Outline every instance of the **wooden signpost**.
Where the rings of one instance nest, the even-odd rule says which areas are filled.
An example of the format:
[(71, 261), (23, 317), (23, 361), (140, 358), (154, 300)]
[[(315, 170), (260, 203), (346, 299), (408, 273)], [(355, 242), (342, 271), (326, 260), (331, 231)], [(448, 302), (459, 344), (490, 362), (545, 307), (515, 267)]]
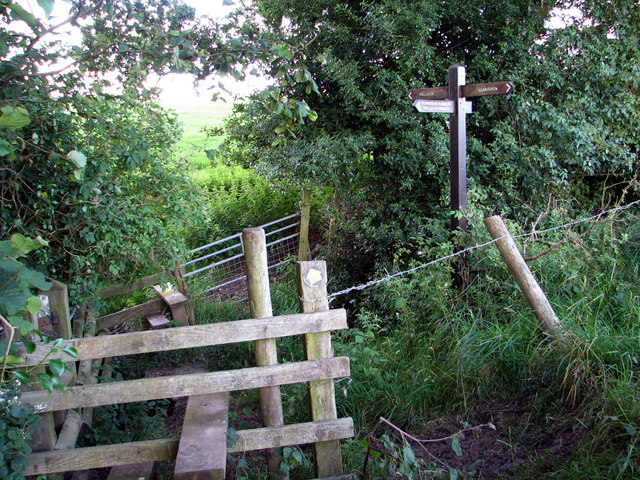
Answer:
[[(479, 96), (508, 94), (514, 91), (514, 85), (510, 82), (497, 82), (465, 85), (465, 79), (466, 73), (464, 65), (452, 65), (448, 71), (449, 86), (411, 90), (409, 95), (418, 111), (422, 113), (449, 113), (450, 137), (450, 178), (451, 192), (450, 196), (451, 222), (451, 229), (466, 231), (466, 219), (463, 214), (467, 206), (467, 195), (466, 188), (467, 184), (466, 169), (467, 165), (466, 152), (466, 114), (472, 112), (471, 103), (465, 98)], [(457, 276), (457, 283), (462, 284)], [(460, 267), (457, 273), (462, 273)]]

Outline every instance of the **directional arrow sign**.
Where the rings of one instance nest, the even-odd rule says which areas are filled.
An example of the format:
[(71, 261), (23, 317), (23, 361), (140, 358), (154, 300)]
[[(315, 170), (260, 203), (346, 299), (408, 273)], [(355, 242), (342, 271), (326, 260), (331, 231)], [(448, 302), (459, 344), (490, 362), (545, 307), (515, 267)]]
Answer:
[[(455, 102), (451, 100), (431, 100), (419, 99), (414, 101), (413, 105), (420, 113), (448, 113), (450, 114), (455, 113)], [(461, 105), (461, 113), (472, 113), (472, 103), (469, 101), (464, 101)]]
[[(514, 83), (508, 82), (498, 82), (474, 84), (464, 85), (460, 87), (460, 96), (465, 97), (470, 97), (492, 95), (502, 95), (512, 93), (515, 89)], [(449, 98), (448, 91), (448, 87), (436, 87), (430, 88), (410, 90), (409, 97), (413, 100), (427, 99), (430, 100), (441, 100)]]
[(410, 90), (409, 96), (413, 101), (420, 99), (439, 100), (448, 98), (448, 87), (444, 86), (445, 87), (439, 87), (420, 89)]
[(515, 87), (512, 82), (494, 82), (490, 83), (485, 83), (464, 85), (460, 87), (462, 97), (470, 97), (492, 95), (501, 95), (510, 93), (514, 91)]
[(450, 100), (434, 100), (418, 99), (412, 104), (419, 112), (424, 113), (455, 113), (455, 103)]

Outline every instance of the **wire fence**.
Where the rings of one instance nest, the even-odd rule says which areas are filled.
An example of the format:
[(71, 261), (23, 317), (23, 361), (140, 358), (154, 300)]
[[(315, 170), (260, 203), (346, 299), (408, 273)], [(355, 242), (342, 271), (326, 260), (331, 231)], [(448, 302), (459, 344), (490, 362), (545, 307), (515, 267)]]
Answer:
[[(361, 291), (379, 284), (390, 281), (395, 278), (410, 274), (438, 263), (458, 257), (475, 250), (481, 249), (491, 245), (506, 237), (502, 236), (494, 239), (439, 258), (419, 265), (410, 269), (392, 274), (355, 286), (350, 287), (328, 295), (329, 302), (340, 296), (356, 291)], [(577, 220), (561, 225), (518, 235), (513, 236), (513, 238), (518, 238), (534, 236), (553, 231), (562, 229), (566, 229), (572, 226), (592, 221), (598, 221), (604, 216), (612, 213), (628, 209), (639, 204), (640, 204), (640, 199), (628, 204), (603, 211), (588, 218)]]
[[(191, 296), (203, 296), (241, 300), (247, 296), (247, 286), (242, 233), (238, 233), (194, 249), (189, 252), (190, 258), (181, 265), (184, 272), (182, 276), (187, 290)], [(291, 261), (298, 253), (300, 214), (297, 213), (259, 226), (266, 232), (268, 267), (271, 274), (278, 267)]]

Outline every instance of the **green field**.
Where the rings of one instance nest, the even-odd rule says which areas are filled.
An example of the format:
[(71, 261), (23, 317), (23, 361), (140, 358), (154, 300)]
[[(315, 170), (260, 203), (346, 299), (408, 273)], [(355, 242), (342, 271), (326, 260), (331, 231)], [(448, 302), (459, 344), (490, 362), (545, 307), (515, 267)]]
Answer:
[(185, 105), (171, 108), (177, 115), (183, 129), (183, 137), (176, 147), (176, 158), (186, 160), (193, 169), (201, 169), (210, 167), (211, 163), (205, 151), (218, 149), (224, 139), (224, 136), (208, 137), (203, 129), (209, 127), (223, 127), (224, 119), (232, 112), (233, 104), (220, 101), (215, 103), (203, 100), (203, 105)]

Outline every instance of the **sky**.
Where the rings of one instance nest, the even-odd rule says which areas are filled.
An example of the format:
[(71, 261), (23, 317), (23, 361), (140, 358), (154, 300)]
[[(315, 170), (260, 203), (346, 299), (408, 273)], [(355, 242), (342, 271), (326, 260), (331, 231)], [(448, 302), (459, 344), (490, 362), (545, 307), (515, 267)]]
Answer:
[[(221, 81), (227, 89), (234, 95), (245, 96), (266, 86), (266, 80), (252, 77), (247, 77), (246, 81), (237, 81), (230, 77), (223, 77), (213, 76), (209, 79), (201, 83), (197, 89), (193, 87), (193, 79), (187, 74), (171, 74), (160, 79), (155, 86), (161, 87), (160, 103), (167, 107), (174, 107), (201, 105), (205, 102), (209, 102), (213, 93), (210, 89)], [(182, 0), (187, 4), (195, 8), (198, 15), (205, 15), (215, 18), (221, 18), (232, 12), (239, 5), (223, 5), (223, 0)], [(227, 96), (217, 88), (215, 92), (221, 92), (223, 96)]]

